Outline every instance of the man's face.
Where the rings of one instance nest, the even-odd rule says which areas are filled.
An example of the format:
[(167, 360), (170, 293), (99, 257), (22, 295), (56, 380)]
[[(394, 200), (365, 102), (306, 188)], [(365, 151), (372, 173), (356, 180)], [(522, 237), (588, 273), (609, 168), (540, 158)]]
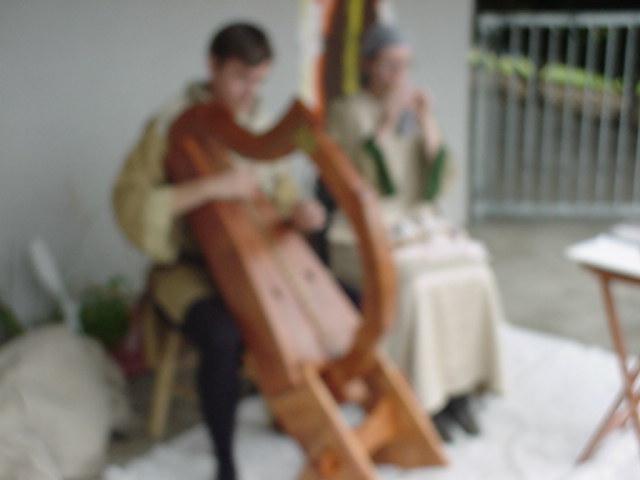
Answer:
[(370, 82), (370, 86), (383, 93), (388, 93), (401, 88), (408, 83), (412, 57), (412, 53), (410, 48), (404, 45), (398, 45), (384, 48), (370, 61), (366, 67)]
[(256, 100), (259, 89), (264, 82), (270, 70), (271, 65), (271, 61), (265, 61), (259, 64), (253, 66), (249, 65), (238, 59), (232, 58), (222, 61), (212, 58), (210, 61), (210, 70), (212, 86), (218, 98), (226, 104), (235, 112), (240, 112), (245, 111), (251, 108)]

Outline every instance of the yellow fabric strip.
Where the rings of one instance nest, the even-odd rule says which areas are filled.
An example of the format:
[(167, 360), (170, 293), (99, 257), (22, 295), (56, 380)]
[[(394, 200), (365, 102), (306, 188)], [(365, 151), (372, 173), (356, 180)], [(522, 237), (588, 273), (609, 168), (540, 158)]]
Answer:
[(342, 87), (343, 91), (342, 93), (347, 95), (355, 93), (359, 90), (360, 79), (359, 74), (360, 40), (364, 22), (365, 4), (365, 0), (346, 0), (346, 13), (347, 17), (344, 41), (343, 59), (342, 63), (343, 69)]

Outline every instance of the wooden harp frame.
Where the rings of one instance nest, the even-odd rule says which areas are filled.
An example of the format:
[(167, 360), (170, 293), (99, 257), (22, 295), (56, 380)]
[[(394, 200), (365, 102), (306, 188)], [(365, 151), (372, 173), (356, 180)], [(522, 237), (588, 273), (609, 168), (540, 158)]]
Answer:
[[(229, 111), (220, 103), (199, 104), (188, 109), (174, 122), (170, 130), (166, 167), (171, 181), (178, 182), (214, 174), (230, 166), (229, 151), (259, 162), (272, 162), (301, 148), (313, 160), (323, 181), (351, 223), (357, 236), (363, 271), (363, 300), (361, 316), (348, 301), (337, 283), (310, 251), (303, 238), (284, 223), (264, 196), (253, 202), (210, 202), (188, 214), (188, 222), (203, 252), (210, 273), (243, 332), (257, 381), (272, 410), (285, 429), (301, 443), (311, 460), (300, 478), (376, 479), (369, 457), (408, 466), (443, 464), (445, 460), (439, 437), (422, 411), (405, 380), (378, 350), (378, 341), (392, 323), (396, 310), (396, 274), (375, 191), (359, 175), (348, 158), (323, 130), (315, 116), (299, 101), (294, 101), (282, 119), (266, 133), (254, 134), (239, 126)], [(340, 417), (337, 405), (349, 397), (348, 390), (359, 382), (366, 392), (361, 403), (370, 415), (356, 431), (347, 428)], [(313, 338), (310, 330), (327, 328), (321, 337)], [(316, 317), (302, 328), (302, 317)], [(301, 421), (300, 414), (310, 415), (314, 420)], [(300, 287), (312, 290), (313, 295), (307, 297)], [(331, 443), (343, 446), (337, 451)]]

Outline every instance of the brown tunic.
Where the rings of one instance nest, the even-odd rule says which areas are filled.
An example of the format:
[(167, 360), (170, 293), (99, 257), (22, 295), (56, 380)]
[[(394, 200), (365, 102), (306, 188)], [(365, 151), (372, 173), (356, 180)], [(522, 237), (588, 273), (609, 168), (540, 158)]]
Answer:
[[(183, 221), (172, 214), (174, 187), (168, 182), (164, 166), (164, 160), (167, 147), (167, 133), (173, 121), (189, 106), (209, 99), (209, 93), (203, 83), (193, 83), (174, 100), (166, 105), (149, 120), (139, 140), (129, 154), (118, 176), (113, 191), (113, 206), (117, 222), (128, 239), (154, 262), (150, 277), (150, 289), (155, 302), (176, 322), (183, 321), (187, 308), (195, 301), (213, 293), (214, 289), (206, 272), (200, 267), (192, 263), (181, 261), (180, 257), (182, 253), (197, 254), (197, 250)], [(288, 161), (283, 160), (270, 164), (261, 164), (233, 155), (233, 160), (239, 168), (250, 168), (255, 174), (262, 189), (270, 195), (281, 212), (285, 215), (297, 200), (297, 187), (289, 175)], [(264, 123), (255, 108), (250, 114), (236, 120), (250, 130), (263, 127)]]

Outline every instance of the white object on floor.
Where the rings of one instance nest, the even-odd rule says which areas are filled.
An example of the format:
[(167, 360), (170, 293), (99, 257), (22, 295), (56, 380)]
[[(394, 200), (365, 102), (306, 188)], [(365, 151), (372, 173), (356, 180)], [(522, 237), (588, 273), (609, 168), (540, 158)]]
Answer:
[(74, 334), (61, 325), (39, 327), (11, 341), (0, 350), (0, 480), (58, 480), (70, 478), (85, 478), (101, 471), (111, 432), (118, 427), (124, 427), (129, 417), (129, 408), (125, 395), (125, 381), (118, 368), (95, 340)]
[[(573, 463), (620, 387), (616, 361), (613, 355), (598, 348), (592, 348), (570, 341), (511, 327), (504, 327), (502, 332), (509, 393), (503, 397), (487, 398), (479, 407), (477, 412), (483, 427), (483, 435), (474, 439), (456, 431), (454, 444), (446, 447), (451, 465), (445, 468), (430, 468), (406, 471), (389, 466), (379, 468), (380, 480), (606, 480), (640, 479), (640, 463), (637, 444), (630, 430), (622, 430), (609, 436), (591, 461), (578, 467)], [(237, 455), (240, 460), (241, 480), (294, 480), (303, 463), (301, 452), (293, 441), (270, 430), (267, 416), (259, 399), (249, 399), (241, 406)], [(105, 471), (104, 480), (173, 480), (180, 478), (195, 480), (211, 480), (214, 467), (204, 427), (197, 427), (123, 467), (113, 466)], [(354, 412), (347, 410), (347, 415), (352, 418)]]
[(79, 309), (79, 305), (69, 294), (60, 274), (54, 257), (47, 245), (41, 238), (35, 238), (30, 245), (30, 256), (32, 265), (35, 273), (42, 286), (52, 298), (59, 306), (62, 312), (65, 323), (70, 330), (74, 332), (80, 332)]

